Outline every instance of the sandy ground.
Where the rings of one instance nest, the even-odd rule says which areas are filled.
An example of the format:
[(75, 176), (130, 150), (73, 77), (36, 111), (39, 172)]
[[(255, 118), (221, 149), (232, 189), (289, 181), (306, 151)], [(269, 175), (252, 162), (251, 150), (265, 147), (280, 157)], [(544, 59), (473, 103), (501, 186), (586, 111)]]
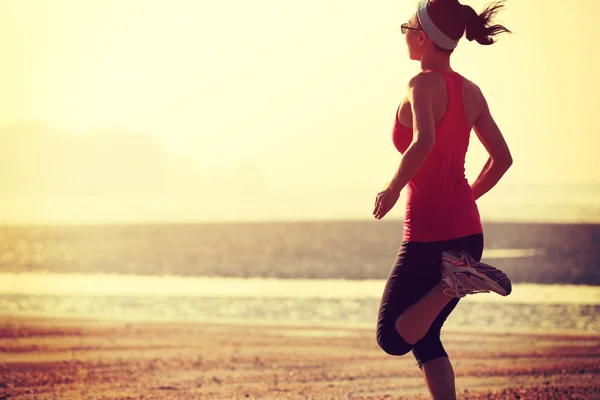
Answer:
[[(261, 325), (179, 323), (134, 323), (12, 318), (0, 318), (0, 399), (315, 399), (428, 399), (427, 392), (412, 355), (398, 358), (386, 355), (376, 345), (373, 330)], [(600, 399), (600, 336), (517, 335), (446, 332), (442, 336), (456, 370), (458, 399)]]

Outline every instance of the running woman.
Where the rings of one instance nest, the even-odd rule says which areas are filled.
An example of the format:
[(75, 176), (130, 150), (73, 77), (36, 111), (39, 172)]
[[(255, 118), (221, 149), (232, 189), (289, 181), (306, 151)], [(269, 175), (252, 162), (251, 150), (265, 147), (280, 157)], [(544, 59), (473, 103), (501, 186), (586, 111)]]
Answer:
[[(454, 372), (440, 339), (441, 327), (460, 299), (466, 295), (492, 291), (504, 296), (511, 292), (511, 282), (502, 271), (480, 262), (484, 244), (483, 231), (476, 200), (494, 187), (512, 164), (510, 151), (490, 112), (486, 100), (478, 86), (453, 70), (450, 64), (450, 57), (465, 32), (467, 40), (490, 46), (497, 34), (511, 32), (503, 26), (491, 21), (503, 6), (500, 2), (488, 5), (481, 14), (455, 0), (421, 0), (414, 15), (401, 28), (406, 37), (410, 59), (421, 62), (421, 71), (410, 80), (405, 98), (398, 108), (393, 131), (393, 143), (402, 156), (398, 169), (386, 189), (377, 195), (373, 215), (378, 219), (383, 218), (396, 203), (402, 190), (407, 186), (407, 197), (402, 244), (382, 295), (377, 324), (377, 343), (387, 354), (399, 356), (412, 350), (433, 399), (456, 399)], [(489, 154), (489, 158), (478, 178), (470, 186), (465, 176), (464, 164), (471, 130), (475, 132)]]

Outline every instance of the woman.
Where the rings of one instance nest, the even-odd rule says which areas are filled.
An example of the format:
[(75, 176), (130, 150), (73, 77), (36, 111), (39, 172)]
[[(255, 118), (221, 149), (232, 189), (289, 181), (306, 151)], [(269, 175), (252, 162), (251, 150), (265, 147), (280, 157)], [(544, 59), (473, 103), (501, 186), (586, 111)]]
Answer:
[[(483, 230), (475, 201), (497, 184), (512, 163), (510, 151), (488, 108), (485, 98), (477, 86), (452, 70), (450, 63), (451, 54), (465, 32), (467, 39), (485, 45), (494, 44), (494, 36), (508, 30), (501, 25), (492, 25), (491, 20), (502, 6), (498, 3), (490, 4), (479, 16), (471, 7), (462, 5), (456, 0), (421, 0), (416, 12), (402, 30), (406, 37), (410, 58), (421, 62), (421, 71), (409, 81), (407, 97), (398, 108), (393, 133), (393, 144), (403, 154), (398, 170), (386, 189), (378, 193), (373, 214), (378, 219), (383, 218), (396, 202), (402, 189), (408, 184), (403, 241), (395, 263), (389, 275), (382, 298), (378, 317), (377, 342), (383, 350), (390, 355), (403, 355), (412, 350), (433, 399), (456, 399), (453, 369), (440, 340), (440, 328), (461, 297), (469, 294), (492, 291), (507, 296), (511, 290), (510, 280), (501, 271), (480, 262), (483, 250)], [(473, 128), (489, 154), (489, 160), (473, 184), (469, 185), (465, 177), (464, 165), (470, 132)]]

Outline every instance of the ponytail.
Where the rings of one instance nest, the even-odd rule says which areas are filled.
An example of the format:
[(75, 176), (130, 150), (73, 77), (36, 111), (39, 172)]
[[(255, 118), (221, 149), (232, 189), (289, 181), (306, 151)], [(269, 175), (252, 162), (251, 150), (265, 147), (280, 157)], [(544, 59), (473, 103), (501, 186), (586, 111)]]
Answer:
[(477, 14), (471, 6), (463, 5), (462, 7), (465, 23), (466, 36), (467, 40), (472, 41), (474, 40), (483, 45), (492, 45), (495, 41), (493, 37), (501, 33), (510, 33), (512, 32), (502, 25), (498, 24), (491, 25), (492, 20), (500, 9), (504, 7), (501, 1), (489, 4), (481, 14)]

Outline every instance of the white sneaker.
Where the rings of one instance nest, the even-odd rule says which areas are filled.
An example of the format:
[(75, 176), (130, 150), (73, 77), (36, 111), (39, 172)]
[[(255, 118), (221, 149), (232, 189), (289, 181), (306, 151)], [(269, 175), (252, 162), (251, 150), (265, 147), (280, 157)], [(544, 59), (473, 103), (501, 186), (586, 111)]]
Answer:
[(457, 280), (444, 268), (442, 266), (442, 280), (449, 286), (442, 291), (446, 296), (462, 298), (468, 294), (485, 293), (490, 293), (487, 289), (483, 290), (475, 288), (473, 284), (470, 282), (465, 283)]
[(503, 296), (509, 295), (512, 289), (510, 279), (500, 270), (484, 263), (477, 263), (467, 252), (448, 251), (442, 252), (442, 280), (448, 284), (449, 288), (445, 289), (444, 293), (453, 297), (463, 297), (467, 294), (484, 293), (492, 291)]

